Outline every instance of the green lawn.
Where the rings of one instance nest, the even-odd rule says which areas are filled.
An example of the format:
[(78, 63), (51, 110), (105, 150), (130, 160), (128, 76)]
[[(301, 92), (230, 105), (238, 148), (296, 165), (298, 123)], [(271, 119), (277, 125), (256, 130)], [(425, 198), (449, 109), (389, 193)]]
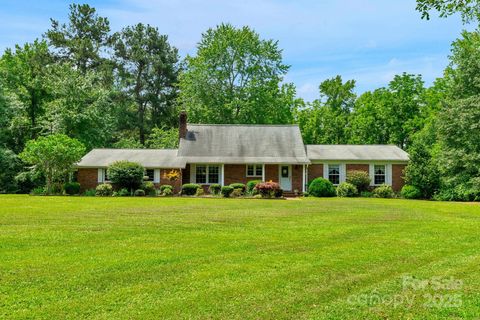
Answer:
[[(371, 199), (307, 199), (282, 201), (252, 200), (160, 198), (111, 198), (0, 196), (0, 318), (71, 319), (87, 318), (104, 319), (216, 318), (221, 319), (311, 319), (410, 318), (414, 319), (461, 318), (476, 318), (480, 316), (480, 205), (418, 201)], [(422, 289), (403, 285), (404, 276), (431, 281)], [(458, 285), (450, 290), (435, 287), (437, 282)]]

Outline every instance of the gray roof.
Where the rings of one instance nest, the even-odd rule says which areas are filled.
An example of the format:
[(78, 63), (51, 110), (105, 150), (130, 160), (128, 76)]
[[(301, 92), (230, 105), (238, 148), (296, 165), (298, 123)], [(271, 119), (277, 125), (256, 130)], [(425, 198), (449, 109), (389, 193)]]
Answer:
[(408, 161), (409, 157), (407, 153), (395, 145), (306, 145), (309, 160), (349, 160), (360, 161), (364, 160), (373, 161), (397, 161), (401, 162)]
[(296, 125), (206, 125), (188, 124), (187, 129), (187, 135), (185, 139), (180, 139), (178, 155), (185, 158), (188, 163), (228, 163), (232, 164), (249, 163), (256, 163), (277, 164), (281, 163), (300, 164), (305, 164), (309, 163), (305, 150), (299, 127)]
[(76, 167), (107, 167), (113, 162), (121, 160), (126, 160), (139, 163), (145, 167), (150, 168), (184, 168), (186, 164), (184, 159), (177, 157), (177, 149), (93, 149), (83, 157)]

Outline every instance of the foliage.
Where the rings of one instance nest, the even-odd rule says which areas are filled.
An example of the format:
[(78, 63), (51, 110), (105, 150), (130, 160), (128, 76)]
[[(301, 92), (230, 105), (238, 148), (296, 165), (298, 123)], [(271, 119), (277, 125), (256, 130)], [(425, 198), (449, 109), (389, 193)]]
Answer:
[(145, 196), (145, 191), (141, 189), (137, 189), (136, 191), (135, 189), (134, 196), (138, 197), (141, 196)]
[(197, 190), (197, 189), (201, 188), (201, 186), (197, 184), (183, 184), (181, 190), (181, 194), (184, 195), (192, 196), (196, 194)]
[(22, 163), (18, 157), (13, 151), (6, 149), (0, 147), (0, 193), (15, 193), (19, 191), (19, 187), (15, 178), (19, 172), (23, 169)]
[(235, 189), (240, 189), (242, 193), (245, 192), (246, 188), (246, 185), (242, 183), (233, 183), (229, 185), (231, 186), (230, 187), (234, 188)]
[(262, 182), (262, 180), (250, 180), (252, 181), (248, 181), (246, 185), (246, 191), (248, 194), (252, 194), (254, 190), (254, 189), (257, 184)]
[(169, 45), (167, 35), (161, 35), (157, 28), (140, 23), (134, 26), (126, 27), (120, 32), (114, 34), (113, 39), (114, 58), (117, 65), (122, 86), (128, 95), (130, 100), (136, 107), (138, 133), (140, 144), (145, 145), (149, 128), (162, 126), (166, 119), (171, 118), (174, 114), (174, 102), (177, 92), (176, 84), (178, 73), (178, 50)]
[(174, 182), (172, 181), (177, 181), (179, 180), (181, 176), (181, 172), (178, 170), (170, 170), (166, 175), (166, 176), (168, 180)]
[(361, 170), (352, 170), (347, 172), (346, 181), (347, 182), (353, 185), (357, 188), (358, 192), (366, 191), (369, 189), (371, 181), (370, 177), (368, 172)]
[(142, 183), (141, 189), (144, 190), (146, 195), (156, 195), (156, 189), (154, 183), (150, 181), (147, 181)]
[(292, 113), (298, 102), (295, 96), (295, 87), (291, 84), (282, 84), (283, 78), (286, 74), (289, 67), (282, 62), (282, 54), (277, 42), (272, 40), (262, 40), (258, 34), (248, 27), (236, 28), (229, 24), (222, 24), (206, 31), (197, 46), (196, 56), (187, 56), (185, 60), (185, 71), (180, 75), (179, 82), (180, 93), (178, 102), (189, 114), (191, 121), (199, 123), (252, 123), (256, 124), (273, 123), (292, 123)]
[(209, 187), (209, 193), (215, 195), (219, 195), (221, 191), (221, 185), (219, 184), (211, 184)]
[(126, 197), (131, 195), (131, 193), (127, 188), (123, 188), (121, 189), (116, 192), (116, 196), (122, 197)]
[(360, 193), (361, 198), (362, 197), (369, 198), (373, 197), (373, 192), (368, 191), (364, 191)]
[(342, 182), (336, 189), (336, 193), (338, 197), (354, 197), (358, 195), (358, 190), (356, 186), (351, 183), (347, 182)]
[(264, 198), (278, 198), (282, 196), (283, 195), (283, 191), (278, 183), (270, 181), (266, 182), (262, 182), (257, 184), (254, 189), (254, 192), (259, 194)]
[(379, 198), (390, 198), (394, 197), (394, 193), (392, 187), (388, 185), (384, 184), (375, 188), (372, 193), (373, 193), (373, 196)]
[(43, 187), (45, 184), (45, 178), (42, 172), (33, 168), (32, 169), (25, 171), (19, 173), (14, 179), (16, 184), (18, 188), (18, 193), (30, 193), (31, 190), (37, 187)]
[(480, 16), (480, 4), (478, 0), (417, 0), (417, 5), (416, 10), (422, 14), (422, 18), (429, 20), (430, 18), (430, 11), (435, 10), (439, 12), (440, 17), (445, 17), (460, 13), (462, 17), (464, 23), (468, 23), (474, 21), (478, 21)]
[(113, 192), (113, 189), (111, 184), (103, 183), (105, 184), (99, 184), (96, 188), (96, 196), (111, 196)]
[(201, 186), (201, 188), (198, 188), (195, 194), (195, 196), (203, 196), (204, 194), (204, 190)]
[(85, 152), (85, 148), (82, 143), (63, 134), (54, 134), (46, 137), (39, 137), (38, 139), (28, 141), (24, 150), (19, 156), (24, 162), (35, 165), (37, 169), (44, 173), (46, 180), (47, 193), (51, 193), (53, 182), (63, 182), (66, 176), (73, 171), (73, 165), (80, 160)]
[(47, 189), (46, 191), (45, 187), (36, 187), (32, 189), (31, 192), (32, 195), (46, 195), (47, 193)]
[(173, 190), (173, 186), (171, 185), (165, 184), (167, 185), (161, 185), (159, 189), (162, 194), (164, 191), (168, 189)]
[(223, 186), (221, 189), (221, 193), (225, 198), (229, 198), (232, 193), (234, 190), (234, 188), (230, 186)]
[(144, 174), (144, 167), (138, 163), (127, 161), (116, 161), (109, 166), (107, 170), (108, 176), (112, 184), (119, 188), (126, 188), (131, 191), (138, 189), (142, 185)]
[(161, 195), (164, 196), (172, 196), (173, 194), (173, 188), (166, 188), (162, 191)]
[(417, 187), (410, 185), (404, 185), (402, 188), (401, 193), (402, 197), (406, 199), (418, 199), (422, 197), (422, 191)]
[(333, 197), (337, 194), (336, 193), (334, 185), (328, 180), (323, 178), (318, 177), (320, 178), (316, 178), (312, 181), (311, 182), (308, 187), (308, 192), (310, 196), (319, 197)]
[(95, 196), (96, 194), (96, 189), (87, 189), (86, 191), (85, 189), (84, 195), (90, 197)]
[(164, 129), (166, 128), (161, 129), (156, 127), (152, 129), (152, 130), (146, 141), (146, 146), (151, 149), (173, 149), (178, 148), (179, 136), (179, 132), (177, 128)]
[(234, 198), (238, 198), (243, 196), (244, 195), (244, 191), (243, 193), (242, 189), (238, 188), (234, 188), (231, 194), (231, 197)]
[(128, 137), (126, 138), (122, 138), (113, 144), (113, 147), (119, 149), (142, 149), (144, 146), (134, 138), (132, 137)]
[(77, 182), (69, 182), (64, 184), (63, 188), (66, 194), (71, 195), (75, 195), (80, 193), (80, 184)]

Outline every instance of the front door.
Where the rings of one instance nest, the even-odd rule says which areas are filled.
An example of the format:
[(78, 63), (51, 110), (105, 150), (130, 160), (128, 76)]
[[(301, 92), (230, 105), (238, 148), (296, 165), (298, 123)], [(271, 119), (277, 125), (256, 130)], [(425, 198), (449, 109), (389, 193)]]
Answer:
[(280, 165), (279, 168), (279, 175), (280, 187), (285, 191), (291, 191), (292, 189), (292, 180), (291, 169), (291, 165)]

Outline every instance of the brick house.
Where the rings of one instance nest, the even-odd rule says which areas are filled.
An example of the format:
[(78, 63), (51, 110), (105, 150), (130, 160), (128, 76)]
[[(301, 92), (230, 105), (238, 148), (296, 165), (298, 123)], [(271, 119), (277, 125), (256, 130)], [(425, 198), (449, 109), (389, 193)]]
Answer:
[[(287, 194), (299, 193), (305, 191), (307, 182), (317, 177), (325, 177), (337, 185), (345, 181), (347, 172), (351, 170), (363, 170), (369, 173), (373, 187), (384, 183), (392, 186), (395, 191), (399, 191), (404, 184), (402, 175), (408, 160), (408, 154), (398, 147), (391, 145), (304, 145), (299, 127), (295, 125), (222, 125), (188, 124), (186, 113), (181, 113), (179, 124), (179, 148), (174, 150), (130, 149), (92, 149), (77, 165), (77, 178), (83, 190), (93, 188), (100, 183), (108, 182), (107, 167), (112, 163), (119, 160), (127, 160), (140, 163), (146, 168), (146, 175), (155, 185), (171, 184), (177, 193), (183, 183), (197, 183), (207, 189), (210, 184), (228, 185), (237, 182), (245, 183), (250, 180), (277, 181)], [(168, 179), (167, 174), (173, 171), (179, 172), (179, 179), (172, 181)]]

